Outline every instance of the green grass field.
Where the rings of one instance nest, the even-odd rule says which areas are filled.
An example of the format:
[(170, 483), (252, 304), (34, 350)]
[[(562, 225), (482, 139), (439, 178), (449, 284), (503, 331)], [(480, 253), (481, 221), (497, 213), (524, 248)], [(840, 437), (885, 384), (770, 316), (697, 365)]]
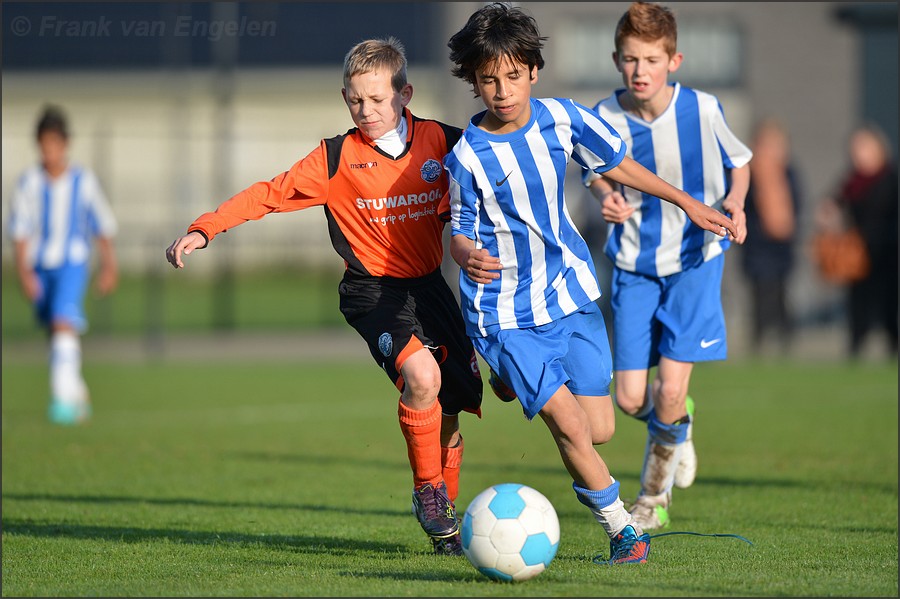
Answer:
[[(512, 585), (488, 581), (462, 558), (436, 557), (410, 511), (411, 478), (396, 417), (397, 393), (368, 361), (291, 363), (241, 359), (220, 363), (103, 363), (86, 356), (85, 375), (92, 389), (95, 414), (88, 426), (57, 428), (45, 421), (46, 366), (39, 360), (17, 359), (11, 343), (4, 342), (2, 388), (2, 596), (898, 596), (898, 410), (896, 365), (718, 363), (697, 366), (691, 391), (697, 402), (696, 442), (701, 466), (695, 486), (675, 493), (670, 531), (738, 534), (752, 541), (753, 546), (732, 538), (669, 536), (653, 540), (650, 561), (642, 566), (612, 568), (592, 565), (592, 556), (609, 551), (604, 533), (575, 497), (548, 431), (540, 421), (526, 423), (517, 404), (503, 404), (487, 392), (482, 420), (466, 414), (462, 423), (467, 446), (458, 509), (490, 484), (518, 481), (540, 490), (555, 504), (561, 522), (561, 546), (550, 569), (531, 581)], [(602, 451), (627, 500), (637, 493), (645, 430), (637, 422), (619, 415), (617, 436)]]
[[(185, 271), (177, 271), (166, 264), (160, 249), (160, 264), (151, 276), (138, 276), (132, 273), (123, 273), (116, 293), (103, 299), (94, 296), (92, 289), (85, 302), (85, 311), (90, 324), (90, 333), (98, 335), (139, 335), (151, 330), (196, 334), (210, 332), (224, 324), (234, 331), (306, 331), (326, 327), (347, 327), (337, 307), (337, 289), (341, 274), (333, 272), (306, 272), (296, 267), (287, 266), (277, 271), (240, 273), (239, 278), (196, 277)], [(40, 338), (41, 334), (36, 328), (31, 307), (23, 297), (13, 269), (5, 266), (0, 274), (2, 305), (2, 336), (4, 344)]]
[[(105, 340), (107, 358), (97, 359), (86, 344), (85, 375), (91, 387), (96, 416), (86, 427), (55, 428), (45, 420), (47, 377), (39, 333), (9, 271), (3, 276), (2, 479), (2, 596), (898, 596), (897, 458), (897, 367), (896, 363), (730, 362), (698, 366), (691, 389), (698, 402), (695, 438), (702, 465), (694, 487), (675, 493), (670, 531), (737, 534), (752, 540), (753, 547), (733, 538), (667, 536), (654, 540), (650, 564), (626, 569), (592, 565), (592, 556), (609, 551), (605, 535), (576, 499), (549, 434), (541, 422), (526, 423), (517, 405), (502, 404), (487, 391), (483, 420), (464, 415), (465, 453), (459, 511), (486, 486), (501, 482), (521, 482), (541, 490), (556, 505), (562, 528), (561, 548), (549, 570), (533, 580), (514, 585), (494, 583), (478, 574), (464, 558), (436, 558), (409, 509), (411, 480), (396, 416), (396, 393), (369, 360), (289, 362), (248, 346), (246, 354), (219, 361), (129, 358), (127, 347), (149, 331), (202, 336), (214, 330), (221, 309), (221, 286), (165, 270), (155, 280), (125, 277), (117, 294), (108, 300), (88, 300), (92, 334)], [(336, 279), (294, 273), (243, 275), (226, 304), (234, 334), (298, 334), (332, 326), (348, 332), (335, 307)], [(616, 438), (601, 450), (628, 501), (636, 494), (645, 433), (642, 425), (619, 414)], [(122, 341), (122, 356), (111, 359), (108, 345)]]

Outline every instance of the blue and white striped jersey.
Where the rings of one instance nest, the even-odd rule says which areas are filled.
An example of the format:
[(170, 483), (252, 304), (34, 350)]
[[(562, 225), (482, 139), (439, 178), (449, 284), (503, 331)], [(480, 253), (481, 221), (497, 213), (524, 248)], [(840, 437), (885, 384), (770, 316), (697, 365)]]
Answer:
[(117, 231), (116, 220), (96, 177), (89, 169), (72, 166), (56, 179), (50, 180), (42, 166), (36, 164), (22, 174), (13, 193), (10, 207), (9, 234), (14, 241), (28, 240), (30, 263), (38, 268), (50, 269), (64, 266), (86, 263), (90, 256), (90, 243), (94, 236), (113, 237)]
[(625, 156), (625, 145), (614, 130), (591, 110), (569, 99), (532, 99), (530, 121), (518, 131), (501, 135), (492, 134), (476, 127), (485, 112), (475, 115), (460, 140), (444, 160), (450, 179), (451, 231), (453, 235), (464, 235), (499, 258), (503, 266), (500, 278), (488, 284), (476, 284), (461, 270), (459, 281), (462, 310), (469, 335), (482, 336), (495, 329), (528, 328), (554, 321), (599, 298), (601, 294), (589, 248), (571, 219), (564, 196), (565, 171), (570, 158), (585, 168), (601, 173), (617, 166)]
[[(618, 100), (621, 90), (597, 104), (594, 110), (618, 131), (628, 147), (628, 155), (661, 178), (706, 204), (720, 210), (729, 189), (728, 170), (746, 165), (752, 157), (751, 150), (738, 139), (728, 127), (720, 104), (715, 96), (674, 83), (674, 93), (667, 110), (651, 123), (623, 110)], [(637, 209), (625, 224), (610, 225), (605, 251), (619, 269), (659, 277), (679, 272), (722, 254), (731, 245), (727, 238), (721, 238), (694, 225), (682, 210), (671, 203), (630, 188), (625, 188), (624, 195), (629, 204)], [(586, 184), (595, 176), (584, 170)]]

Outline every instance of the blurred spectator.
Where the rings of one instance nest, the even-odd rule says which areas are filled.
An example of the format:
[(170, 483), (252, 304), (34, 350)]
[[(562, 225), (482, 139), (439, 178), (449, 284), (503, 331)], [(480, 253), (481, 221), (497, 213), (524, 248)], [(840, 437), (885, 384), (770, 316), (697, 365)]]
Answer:
[(47, 331), (50, 345), (49, 366), (50, 390), (49, 419), (56, 424), (78, 424), (90, 418), (91, 408), (88, 390), (83, 378), (80, 336), (88, 327), (83, 305), (90, 274), (91, 243), (96, 241), (100, 256), (100, 268), (96, 283), (97, 290), (102, 296), (111, 293), (117, 287), (118, 269), (112, 240), (117, 230), (117, 223), (97, 178), (91, 170), (69, 162), (69, 128), (66, 116), (60, 108), (50, 106), (43, 111), (36, 128), (36, 139), (40, 153), (40, 163), (29, 168), (22, 174), (12, 195), (9, 228), (13, 242), (18, 277), (25, 296), (33, 303), (38, 321)]
[(789, 137), (785, 126), (774, 118), (767, 118), (757, 124), (752, 141), (753, 159), (750, 164), (751, 180), (745, 206), (748, 233), (742, 252), (743, 271), (751, 283), (752, 339), (753, 352), (759, 353), (769, 332), (777, 338), (781, 351), (788, 351), (793, 338), (794, 323), (788, 300), (788, 281), (794, 265), (794, 249), (800, 204), (800, 184), (796, 170), (792, 162)]
[(898, 180), (890, 145), (884, 132), (872, 123), (856, 128), (851, 135), (848, 148), (850, 165), (839, 186), (835, 198), (824, 200), (817, 215), (818, 226), (824, 228), (839, 226), (856, 229), (861, 235), (868, 259), (867, 275), (848, 283), (847, 310), (849, 333), (849, 353), (852, 358), (858, 357), (870, 332), (881, 327), (886, 331), (890, 352), (896, 354), (898, 347)]

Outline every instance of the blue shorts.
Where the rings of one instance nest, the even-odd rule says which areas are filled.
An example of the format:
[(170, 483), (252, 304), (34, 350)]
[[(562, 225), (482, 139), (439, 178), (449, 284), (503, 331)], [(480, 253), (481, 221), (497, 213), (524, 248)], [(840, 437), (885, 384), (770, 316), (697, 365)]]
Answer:
[(691, 363), (725, 359), (727, 355), (726, 328), (721, 299), (721, 285), (724, 263), (724, 254), (694, 268), (664, 277), (650, 277), (616, 268), (613, 275), (611, 305), (614, 316), (614, 351), (615, 370), (644, 370), (658, 365), (661, 355), (674, 360)]
[(489, 365), (516, 394), (526, 416), (529, 420), (538, 414), (550, 397), (565, 384), (574, 395), (591, 396), (608, 396), (612, 377), (612, 361), (605, 322), (596, 302), (591, 302), (577, 311), (557, 321), (527, 329), (500, 329), (492, 332), (486, 337), (473, 337), (475, 347)]
[(35, 272), (40, 280), (41, 290), (39, 295), (34, 304), (36, 317), (42, 325), (49, 326), (53, 323), (61, 321), (66, 322), (79, 332), (84, 332), (87, 327), (87, 320), (85, 316), (83, 307), (85, 294), (90, 276), (89, 265), (86, 263), (77, 265), (69, 265), (54, 269), (36, 269)]

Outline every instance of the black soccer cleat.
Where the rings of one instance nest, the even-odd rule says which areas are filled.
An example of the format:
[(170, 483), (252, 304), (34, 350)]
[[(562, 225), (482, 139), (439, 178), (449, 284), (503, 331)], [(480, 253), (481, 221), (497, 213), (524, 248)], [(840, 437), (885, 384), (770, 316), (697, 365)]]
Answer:
[(414, 510), (418, 520), (426, 534), (433, 538), (443, 539), (458, 534), (459, 525), (454, 504), (449, 498), (445, 483), (441, 482), (436, 485), (426, 483), (413, 491), (412, 497)]
[(431, 537), (431, 541), (433, 546), (434, 554), (439, 555), (460, 556), (464, 555), (460, 534), (457, 533), (451, 536), (443, 538), (439, 538)]

